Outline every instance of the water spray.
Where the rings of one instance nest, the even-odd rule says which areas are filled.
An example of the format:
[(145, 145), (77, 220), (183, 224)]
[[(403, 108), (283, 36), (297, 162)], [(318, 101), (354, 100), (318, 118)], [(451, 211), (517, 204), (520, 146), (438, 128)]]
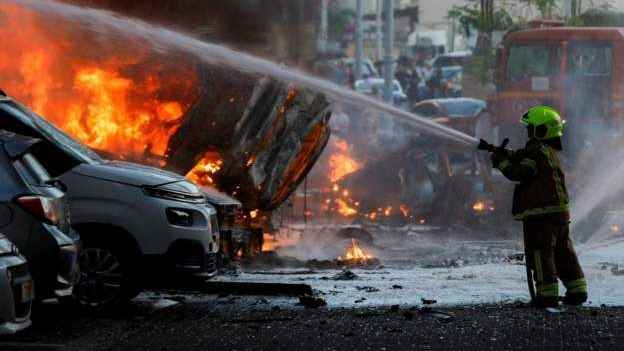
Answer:
[(313, 77), (302, 72), (258, 57), (223, 46), (202, 41), (191, 36), (142, 21), (122, 16), (109, 11), (88, 8), (51, 1), (31, 0), (7, 0), (36, 11), (54, 15), (83, 26), (94, 32), (111, 34), (117, 37), (124, 35), (134, 38), (140, 38), (157, 50), (166, 51), (173, 49), (188, 53), (209, 64), (222, 65), (243, 72), (269, 76), (273, 78), (324, 93), (332, 100), (351, 105), (365, 106), (395, 117), (420, 130), (437, 135), (449, 141), (469, 147), (476, 147), (479, 143), (477, 139), (469, 135), (385, 103), (381, 101), (325, 80)]

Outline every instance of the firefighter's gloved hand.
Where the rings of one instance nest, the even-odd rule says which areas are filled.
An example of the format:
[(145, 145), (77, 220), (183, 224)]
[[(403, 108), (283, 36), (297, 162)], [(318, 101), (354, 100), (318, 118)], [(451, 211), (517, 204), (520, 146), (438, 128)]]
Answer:
[(496, 151), (491, 154), (491, 160), (494, 168), (498, 168), (501, 162), (507, 158), (507, 154), (505, 152), (501, 151)]

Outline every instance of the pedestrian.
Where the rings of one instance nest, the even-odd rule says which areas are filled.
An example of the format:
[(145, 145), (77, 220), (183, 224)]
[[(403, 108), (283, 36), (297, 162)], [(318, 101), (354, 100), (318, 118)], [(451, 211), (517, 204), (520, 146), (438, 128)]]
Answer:
[(553, 108), (545, 106), (537, 106), (528, 110), (521, 120), (527, 127), (529, 140), (524, 148), (513, 151), (498, 149), (492, 153), (493, 166), (501, 171), (506, 178), (517, 183), (514, 191), (512, 211), (515, 219), (522, 221), (527, 256), (526, 263), (534, 273), (536, 291), (534, 304), (541, 307), (554, 307), (558, 305), (559, 297), (559, 278), (567, 289), (563, 302), (569, 305), (580, 305), (587, 300), (587, 283), (571, 241), (569, 231), (569, 202), (564, 173), (557, 152), (562, 150), (563, 129), (565, 122)]

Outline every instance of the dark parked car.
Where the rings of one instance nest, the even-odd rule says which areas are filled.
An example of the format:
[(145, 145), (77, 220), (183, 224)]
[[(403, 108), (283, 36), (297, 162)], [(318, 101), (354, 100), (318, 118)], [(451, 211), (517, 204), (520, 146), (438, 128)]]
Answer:
[[(59, 298), (70, 296), (78, 276), (78, 266), (77, 259), (79, 240), (77, 235), (70, 227), (69, 210), (63, 189), (64, 185), (52, 177), (33, 154), (34, 149), (44, 146), (36, 139), (0, 130), (0, 231), (15, 244), (28, 261), (28, 266), (37, 290), (36, 299), (41, 300), (55, 297)], [(6, 121), (4, 110), (0, 110), (0, 120)]]
[(458, 66), (467, 67), (471, 62), (473, 57), (471, 52), (467, 51), (458, 51), (444, 54), (438, 56), (433, 60), (433, 64), (434, 69), (443, 68), (441, 67)]
[(34, 296), (34, 285), (25, 258), (19, 254), (19, 252), (15, 245), (7, 239), (4, 235), (0, 234), (0, 335), (13, 334), (31, 326), (31, 321), (30, 317), (32, 301)]
[(475, 135), (475, 129), (480, 115), (487, 108), (487, 103), (482, 100), (470, 98), (443, 98), (441, 99), (432, 99), (422, 101), (413, 105), (412, 111), (421, 116), (431, 118), (441, 123), (462, 131), (470, 135)]

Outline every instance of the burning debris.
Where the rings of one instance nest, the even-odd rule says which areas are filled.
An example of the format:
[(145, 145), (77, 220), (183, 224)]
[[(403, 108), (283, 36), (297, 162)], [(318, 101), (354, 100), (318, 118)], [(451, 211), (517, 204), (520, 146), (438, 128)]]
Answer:
[(329, 180), (334, 184), (340, 181), (346, 176), (355, 172), (362, 168), (362, 163), (354, 159), (351, 155), (351, 150), (352, 146), (348, 144), (346, 140), (336, 137), (333, 143), (333, 149), (329, 159)]
[(361, 266), (375, 266), (379, 265), (380, 261), (372, 255), (367, 253), (363, 250), (355, 239), (351, 239), (351, 243), (348, 248), (344, 256), (340, 256), (337, 258), (337, 262), (342, 265), (350, 267)]
[(96, 33), (89, 33), (89, 27), (78, 30), (75, 26), (12, 4), (0, 4), (3, 22), (0, 34), (5, 34), (0, 53), (0, 72), (3, 77), (3, 89), (80, 141), (111, 158), (140, 162), (176, 171), (201, 185), (213, 186), (240, 199), (247, 211), (258, 210), (269, 211), (280, 205), (298, 186), (320, 154), (329, 138), (328, 103), (322, 95), (250, 74), (199, 64), (197, 58), (171, 50), (164, 54), (139, 43), (119, 42), (115, 36), (99, 37), (96, 52), (90, 42)]

